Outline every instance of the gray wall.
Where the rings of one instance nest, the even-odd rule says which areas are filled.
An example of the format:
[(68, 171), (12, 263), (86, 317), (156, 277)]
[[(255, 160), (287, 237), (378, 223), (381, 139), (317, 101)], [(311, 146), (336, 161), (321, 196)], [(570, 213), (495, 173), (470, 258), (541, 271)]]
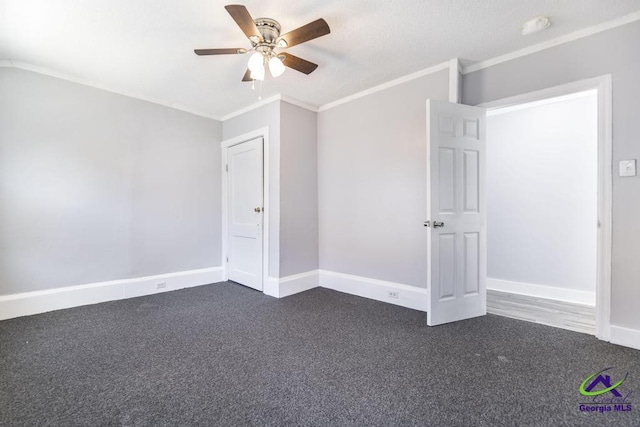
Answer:
[(223, 141), (254, 131), (263, 127), (269, 127), (269, 161), (270, 165), (269, 174), (269, 207), (270, 211), (269, 220), (269, 277), (280, 277), (280, 160), (280, 101), (275, 101), (240, 115), (224, 121), (222, 125), (222, 131)]
[(221, 126), (219, 122), (131, 98), (14, 68), (0, 68), (0, 294), (8, 294), (102, 281), (210, 267), (220, 265), (220, 147)]
[(281, 102), (280, 191), (280, 276), (283, 277), (318, 269), (319, 262), (318, 253), (318, 194), (317, 167), (318, 163), (317, 152), (317, 114), (286, 102)]
[(270, 185), (270, 209), (269, 276), (278, 278), (318, 269), (318, 250), (317, 143), (317, 114), (285, 102), (275, 101), (223, 122), (223, 139), (227, 140), (267, 126), (269, 127)]
[[(468, 74), (463, 78), (463, 103), (472, 105), (596, 76), (611, 74), (613, 82), (613, 167), (616, 172), (619, 159), (640, 159), (640, 142), (637, 130), (640, 119), (640, 50), (637, 45), (640, 38), (640, 21), (627, 25)], [(619, 178), (614, 172), (613, 183), (612, 298), (612, 324), (640, 330), (640, 319), (638, 305), (640, 298), (640, 264), (638, 257), (640, 250), (640, 177)]]
[(355, 100), (318, 113), (318, 162), (320, 261), (320, 269), (351, 274), (426, 288), (427, 243), (423, 223), (426, 218), (426, 99), (448, 100), (448, 69)]

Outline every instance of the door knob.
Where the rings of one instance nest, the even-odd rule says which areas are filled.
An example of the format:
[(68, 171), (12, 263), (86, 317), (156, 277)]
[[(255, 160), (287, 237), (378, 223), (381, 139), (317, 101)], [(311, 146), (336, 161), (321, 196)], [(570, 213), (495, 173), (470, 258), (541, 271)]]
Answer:
[(262, 211), (262, 208), (260, 207), (256, 207), (255, 209), (254, 207), (254, 212), (258, 213)]
[(444, 226), (444, 222), (432, 221), (434, 222), (429, 221), (425, 221), (424, 224), (425, 227), (428, 227), (439, 228)]

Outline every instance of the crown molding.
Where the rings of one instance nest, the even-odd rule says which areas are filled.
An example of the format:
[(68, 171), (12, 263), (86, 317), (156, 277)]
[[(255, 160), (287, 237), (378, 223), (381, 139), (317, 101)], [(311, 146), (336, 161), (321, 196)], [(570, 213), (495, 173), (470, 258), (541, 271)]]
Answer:
[(220, 121), (224, 122), (230, 119), (241, 115), (276, 101), (280, 101), (281, 97), (280, 93), (261, 100), (248, 106), (227, 114), (220, 117)]
[[(168, 101), (150, 97), (127, 91), (118, 90), (87, 80), (74, 77), (46, 68), (18, 61), (6, 60), (0, 60), (0, 68), (13, 67), (42, 74), (129, 97), (164, 106), (198, 116), (221, 121), (225, 121), (261, 107), (275, 101), (283, 101), (295, 105), (313, 112), (321, 112), (389, 88), (447, 69), (453, 74), (454, 69), (453, 59), (370, 88), (317, 107), (303, 102), (287, 95), (279, 94), (275, 95), (225, 115), (218, 116)], [(640, 20), (640, 11), (550, 40), (461, 68), (462, 74), (467, 74), (521, 57), (602, 32)]]
[(467, 74), (531, 54), (586, 37), (618, 27), (640, 20), (640, 11), (639, 11), (590, 27), (531, 46), (467, 66), (462, 69), (462, 74)]
[(295, 98), (282, 94), (280, 96), (281, 101), (287, 102), (288, 103), (313, 112), (318, 112), (319, 108), (319, 107), (309, 104), (303, 102)]
[(198, 116), (216, 120), (221, 122), (240, 115), (275, 101), (283, 101), (295, 105), (313, 112), (318, 112), (318, 107), (308, 104), (289, 96), (278, 94), (262, 100), (234, 112), (221, 116), (214, 115), (174, 103), (126, 91), (116, 90), (96, 83), (88, 80), (82, 79), (64, 74), (45, 67), (38, 66), (24, 62), (9, 60), (0, 60), (0, 68), (16, 68), (68, 81), (136, 99), (156, 104), (181, 111)]
[(458, 58), (454, 58), (449, 61), (449, 102), (454, 103), (461, 103), (461, 66), (460, 62)]
[(308, 104), (289, 96), (280, 93), (264, 99), (250, 105), (225, 115), (220, 118), (221, 121), (225, 121), (241, 115), (276, 101), (283, 101), (288, 103), (316, 113), (318, 112), (318, 107)]
[(1, 60), (0, 67), (7, 68), (16, 68), (60, 79), (105, 91), (159, 105), (184, 112), (194, 115), (214, 120), (221, 121), (220, 117), (198, 110), (168, 101), (156, 98), (150, 97), (127, 91), (118, 90), (87, 80), (75, 77), (55, 71), (51, 69), (23, 62), (10, 60)]
[(283, 101), (295, 105), (313, 112), (320, 112), (371, 94), (432, 74), (449, 68), (452, 63), (450, 60), (436, 65), (370, 88), (365, 90), (331, 102), (318, 107), (308, 104), (283, 94), (278, 94), (257, 102), (246, 107), (228, 114), (221, 117), (220, 121), (225, 121), (266, 105), (275, 101)]
[(318, 108), (319, 112), (325, 111), (338, 106), (389, 88), (417, 79), (449, 68), (450, 64), (450, 60), (431, 67), (415, 72), (376, 86), (323, 105)]

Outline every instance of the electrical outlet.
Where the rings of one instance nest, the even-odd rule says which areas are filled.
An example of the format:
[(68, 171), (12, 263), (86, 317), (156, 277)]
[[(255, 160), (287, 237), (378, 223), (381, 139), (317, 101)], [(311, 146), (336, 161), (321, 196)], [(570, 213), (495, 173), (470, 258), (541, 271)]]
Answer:
[(391, 298), (398, 299), (399, 297), (399, 295), (397, 291), (389, 291), (388, 293), (388, 297)]
[(166, 288), (167, 283), (165, 282), (158, 282), (156, 285), (156, 289), (161, 289)]

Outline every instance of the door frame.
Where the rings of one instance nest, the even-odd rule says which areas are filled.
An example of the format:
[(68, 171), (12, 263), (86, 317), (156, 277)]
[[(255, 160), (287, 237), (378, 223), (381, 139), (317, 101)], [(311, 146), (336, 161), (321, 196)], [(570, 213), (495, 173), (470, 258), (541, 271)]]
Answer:
[(229, 251), (228, 232), (228, 176), (226, 171), (229, 148), (257, 138), (262, 138), (263, 142), (263, 198), (262, 261), (262, 293), (266, 290), (268, 284), (269, 272), (269, 241), (270, 237), (269, 228), (270, 209), (269, 202), (269, 172), (270, 168), (269, 145), (269, 127), (263, 127), (226, 140), (221, 141), (222, 205), (222, 240), (221, 263), (223, 270), (223, 280), (228, 281), (228, 264), (227, 259)]
[(491, 110), (523, 104), (595, 89), (597, 93), (598, 117), (598, 169), (597, 209), (598, 213), (597, 254), (596, 295), (596, 337), (601, 340), (610, 341), (611, 293), (611, 256), (612, 234), (612, 183), (613, 179), (612, 146), (612, 79), (610, 74), (577, 81), (544, 89), (489, 102), (482, 103), (477, 105)]

